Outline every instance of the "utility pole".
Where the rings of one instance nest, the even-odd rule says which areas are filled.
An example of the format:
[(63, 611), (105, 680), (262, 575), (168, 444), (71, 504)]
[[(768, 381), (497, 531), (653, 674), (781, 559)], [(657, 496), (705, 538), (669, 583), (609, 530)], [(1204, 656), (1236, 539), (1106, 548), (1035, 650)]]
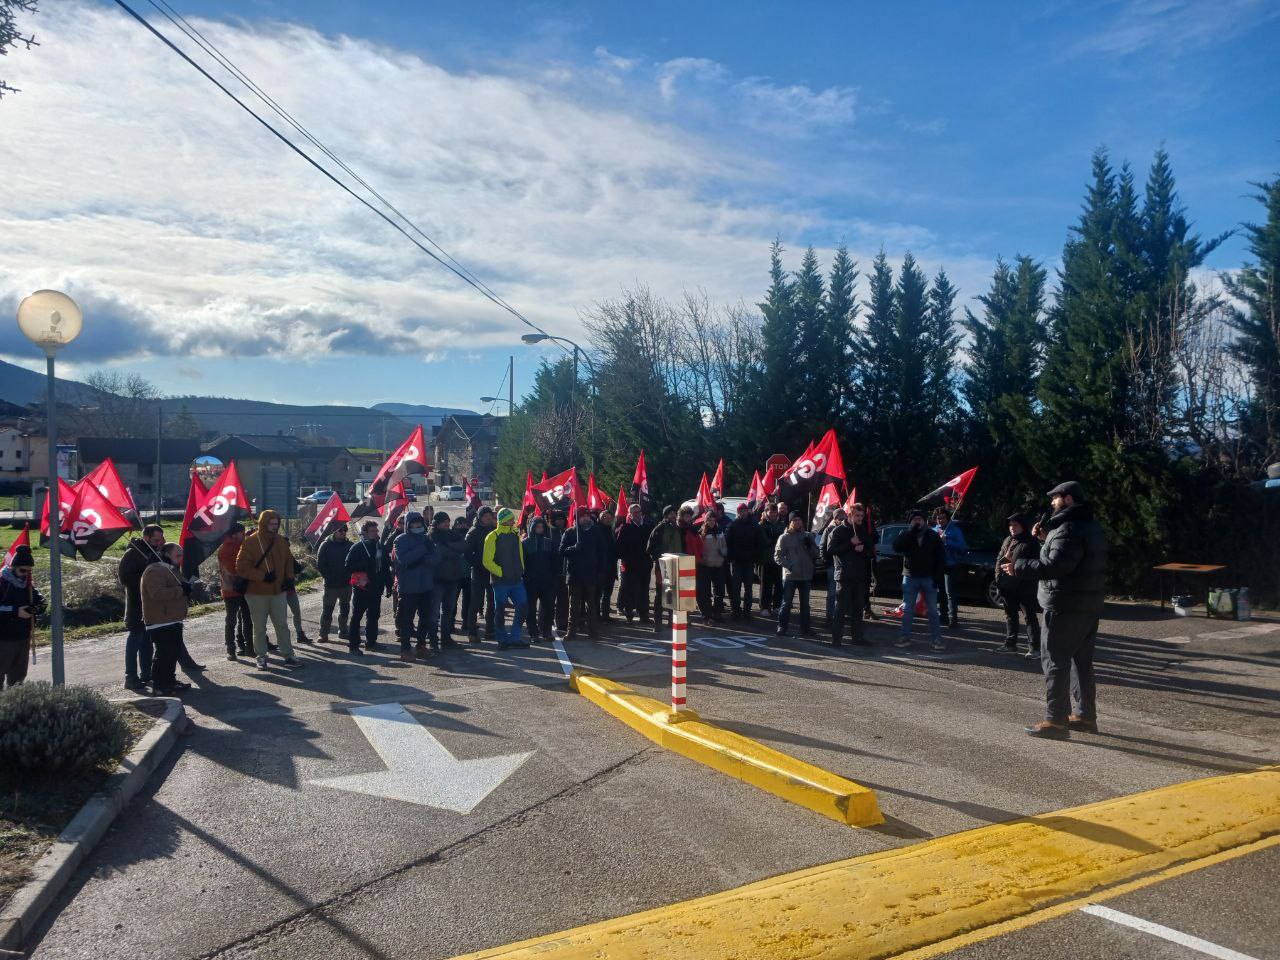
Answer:
[(508, 399), (509, 405), (509, 416), (514, 413), (514, 355), (509, 356), (509, 369), (508, 373), (509, 395)]
[(155, 521), (158, 525), (161, 521), (162, 497), (162, 404), (157, 400), (157, 420), (155, 472), (154, 483)]

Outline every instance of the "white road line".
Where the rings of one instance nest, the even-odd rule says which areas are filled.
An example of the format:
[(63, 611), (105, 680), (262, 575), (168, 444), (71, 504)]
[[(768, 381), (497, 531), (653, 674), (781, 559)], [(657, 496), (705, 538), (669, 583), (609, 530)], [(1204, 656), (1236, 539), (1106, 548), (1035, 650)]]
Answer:
[(563, 673), (567, 677), (571, 676), (574, 668), (572, 663), (560, 639), (557, 638), (553, 640), (553, 645)]
[(1090, 904), (1080, 909), (1084, 912), (1169, 941), (1201, 953), (1224, 960), (1256, 960), (1253, 957), (1173, 929), (1103, 906)]

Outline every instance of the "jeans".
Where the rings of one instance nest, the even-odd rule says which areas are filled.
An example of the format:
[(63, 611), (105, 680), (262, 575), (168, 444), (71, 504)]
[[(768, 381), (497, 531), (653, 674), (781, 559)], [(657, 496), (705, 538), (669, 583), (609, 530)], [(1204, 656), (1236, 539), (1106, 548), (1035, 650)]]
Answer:
[(785, 632), (790, 620), (792, 600), (797, 590), (800, 595), (799, 611), (800, 615), (800, 629), (802, 634), (808, 634), (810, 630), (810, 609), (811, 581), (786, 580), (783, 584), (782, 595), (778, 617), (778, 630)]
[(175, 670), (177, 663), (179, 645), (182, 641), (182, 623), (177, 623), (148, 630), (148, 646), (154, 646), (154, 659), (151, 666), (151, 681), (154, 687), (161, 690), (172, 686), (176, 680)]
[(730, 581), (730, 607), (735, 616), (745, 612), (749, 615), (753, 602), (754, 564), (749, 561), (732, 561), (729, 569)]
[(903, 594), (904, 605), (901, 632), (901, 639), (905, 640), (909, 639), (915, 612), (917, 597), (923, 593), (925, 600), (931, 637), (935, 644), (941, 643), (941, 633), (938, 609), (937, 588), (933, 577), (919, 577), (903, 576)]
[(726, 570), (724, 566), (709, 567), (698, 563), (695, 574), (695, 583), (698, 607), (704, 620), (722, 615), (724, 611), (724, 585)]
[(433, 646), (438, 646), (437, 619), (437, 608), (433, 604), (433, 591), (410, 593), (400, 593), (395, 616), (396, 631), (402, 650), (406, 651), (410, 649), (411, 641), (416, 639), (418, 645), (422, 646), (430, 636)]
[(268, 652), (267, 643), (267, 623), (269, 619), (274, 629), (280, 650), (286, 659), (294, 656), (288, 622), (288, 608), (285, 594), (281, 592), (270, 594), (247, 594), (245, 599), (248, 605), (253, 626), (253, 642), (255, 654), (259, 658), (265, 658)]
[(348, 631), (348, 646), (353, 650), (359, 648), (361, 623), (364, 622), (366, 647), (372, 647), (377, 641), (380, 612), (382, 595), (380, 591), (359, 589), (354, 589), (352, 596), (352, 617)]
[(350, 617), (352, 589), (350, 583), (339, 587), (325, 587), (323, 594), (319, 628), (320, 638), (327, 640), (332, 626), (334, 607), (338, 606), (339, 630), (340, 637), (346, 634)]
[[(494, 612), (497, 643), (501, 647), (518, 645), (521, 641), (521, 626), (526, 617), (527, 605), (527, 595), (523, 581), (510, 584), (494, 584), (492, 588), (494, 596)], [(504, 629), (505, 615), (505, 608), (508, 598), (514, 607), (510, 630)]]
[(957, 621), (959, 606), (954, 587), (958, 584), (959, 568), (954, 566), (945, 567), (944, 585), (943, 590), (939, 597), (940, 610), (945, 609), (948, 621), (953, 624)]
[(842, 644), (846, 619), (851, 624), (851, 642), (856, 645), (864, 644), (864, 628), (862, 614), (866, 588), (865, 577), (861, 571), (851, 572), (845, 574), (843, 579), (837, 582), (835, 615), (832, 624), (832, 642), (834, 647)]
[(526, 581), (527, 610), (526, 617), (530, 635), (534, 637), (544, 636), (550, 638), (555, 614), (556, 585), (553, 579), (544, 582), (534, 581)]
[(129, 630), (126, 641), (125, 652), (125, 679), (137, 679), (144, 683), (151, 682), (153, 659), (153, 641), (145, 627), (140, 626)]
[(828, 563), (825, 569), (827, 587), (825, 600), (826, 608), (827, 622), (828, 626), (832, 625), (835, 613), (836, 605), (836, 590), (835, 569), (833, 563)]
[(224, 640), (227, 653), (231, 654), (239, 651), (247, 654), (249, 647), (249, 637), (252, 631), (251, 620), (247, 604), (243, 596), (224, 597), (225, 616), (224, 625)]
[(1057, 724), (1066, 724), (1073, 703), (1077, 715), (1087, 720), (1096, 720), (1096, 685), (1093, 660), (1098, 624), (1097, 615), (1049, 610), (1044, 613), (1045, 637), (1041, 655), (1046, 684), (1046, 719)]
[(432, 602), (436, 612), (436, 617), (441, 640), (450, 640), (454, 630), (461, 582), (457, 580), (436, 581), (432, 593)]

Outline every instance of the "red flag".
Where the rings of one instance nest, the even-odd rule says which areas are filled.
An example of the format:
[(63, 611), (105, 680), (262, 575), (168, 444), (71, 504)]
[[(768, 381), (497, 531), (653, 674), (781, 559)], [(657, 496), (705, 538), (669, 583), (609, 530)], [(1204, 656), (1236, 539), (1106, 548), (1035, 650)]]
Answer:
[(478, 511), (482, 503), (481, 499), (472, 484), (471, 479), (464, 479), (464, 496), (467, 502), (467, 513), (473, 514)]
[(857, 502), (857, 490), (856, 486), (850, 488), (850, 492), (843, 505), (843, 507), (847, 512), (852, 510), (853, 505)]
[(840, 504), (840, 494), (835, 484), (830, 482), (825, 485), (816, 505), (814, 517), (812, 523), (812, 529), (815, 533), (821, 531), (826, 526), (827, 516), (832, 509)]
[(629, 504), (624, 487), (620, 484), (618, 496), (616, 503), (617, 505), (617, 518), (622, 519), (627, 517), (629, 513)]
[[(69, 527), (68, 519), (78, 491), (78, 485), (74, 488), (59, 477), (58, 487), (60, 531), (65, 532)], [(42, 514), (40, 529), (40, 542), (42, 546), (46, 545), (49, 539), (49, 500), (47, 495)]]
[(590, 473), (586, 494), (586, 507), (592, 511), (601, 511), (607, 509), (609, 502), (609, 498), (601, 492), (596, 483), (593, 473)]
[(567, 520), (567, 527), (571, 528), (576, 524), (577, 512), (577, 504), (576, 500), (571, 500), (569, 504)]
[(778, 488), (778, 470), (774, 467), (768, 466), (761, 480), (760, 489), (765, 498), (771, 497), (776, 495)]
[(696, 500), (695, 507), (696, 512), (700, 515), (711, 509), (714, 504), (714, 499), (705, 471), (702, 475)]
[(314, 548), (337, 525), (349, 523), (351, 518), (336, 491), (320, 510), (304, 532), (304, 535)]
[(652, 511), (654, 506), (648, 478), (644, 450), (642, 449), (639, 455), (632, 482), (630, 496), (632, 501), (640, 504), (643, 512), (648, 513)]
[(19, 546), (30, 546), (29, 522), (24, 527), (23, 531), (18, 535), (10, 546), (5, 556), (4, 563), (4, 567), (12, 567), (15, 554)]
[[(403, 480), (400, 480), (386, 491), (380, 511), (386, 525), (394, 526), (397, 519), (406, 509), (409, 502)], [(356, 517), (361, 516), (357, 510)]]
[(90, 561), (99, 560), (105, 551), (128, 530), (132, 528), (132, 524), (103, 494), (95, 485), (81, 482), (77, 489), (76, 496), (68, 516), (68, 523), (63, 526), (62, 539), (84, 559)]
[(542, 472), (541, 482), (544, 483), (548, 480), (548, 476), (545, 468)]
[(187, 529), (188, 537), (182, 544), (185, 552), (190, 555), (184, 562), (184, 566), (195, 565), (214, 553), (225, 538), (232, 524), (253, 516), (250, 503), (239, 478), (236, 463), (232, 460), (213, 483), (193, 514)]
[(932, 507), (943, 506), (953, 514), (958, 511), (979, 467), (975, 466), (946, 482), (917, 501), (916, 507), (927, 509)]
[(379, 471), (361, 503), (356, 507), (353, 516), (357, 518), (382, 512), (390, 490), (403, 481), (406, 476), (425, 474), (429, 466), (425, 453), (426, 449), (423, 428), (419, 424), (412, 433), (388, 459)]
[(585, 505), (585, 500), (573, 467), (535, 485), (532, 489), (536, 503), (544, 513), (556, 512), (567, 509), (570, 503), (577, 505)]
[(725, 487), (724, 482), (724, 460), (722, 456), (719, 461), (717, 468), (711, 482), (711, 494), (713, 498), (717, 500), (722, 499)]
[(83, 478), (82, 482), (90, 483), (97, 487), (106, 499), (131, 521), (135, 529), (141, 529), (142, 525), (133, 497), (122, 481), (112, 460), (108, 458)]
[(845, 472), (834, 429), (830, 429), (816, 445), (812, 445), (805, 455), (794, 463), (779, 482), (779, 497), (789, 503), (797, 500), (828, 482), (845, 482)]
[(519, 521), (520, 528), (524, 529), (530, 516), (541, 516), (541, 511), (533, 494), (533, 483), (532, 472), (528, 470), (527, 475), (526, 488), (522, 502)]
[(200, 478), (199, 474), (193, 472), (191, 476), (191, 484), (189, 490), (179, 542), (183, 545), (185, 551), (190, 529), (191, 521), (195, 513), (201, 506), (208, 493), (208, 489)]

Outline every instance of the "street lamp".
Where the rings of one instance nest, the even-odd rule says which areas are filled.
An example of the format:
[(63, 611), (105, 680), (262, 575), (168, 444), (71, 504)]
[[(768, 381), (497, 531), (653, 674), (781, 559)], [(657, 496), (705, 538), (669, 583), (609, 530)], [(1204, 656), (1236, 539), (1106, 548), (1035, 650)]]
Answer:
[(46, 429), (48, 440), (48, 490), (46, 496), (52, 547), (49, 552), (50, 578), (50, 619), (52, 680), (55, 686), (65, 684), (61, 575), (61, 526), (57, 461), (58, 457), (55, 394), (55, 356), (58, 350), (75, 340), (82, 328), (82, 313), (74, 301), (65, 294), (51, 290), (38, 290), (20, 302), (17, 313), (17, 322), (24, 335), (44, 351), (47, 361), (47, 404)]
[(521, 339), (525, 344), (535, 345), (547, 340), (569, 345), (573, 348), (574, 373), (574, 383), (576, 388), (578, 380), (578, 374), (579, 354), (587, 363), (591, 372), (591, 385), (590, 452), (590, 470), (594, 474), (595, 460), (595, 443), (594, 438), (595, 416), (595, 402), (597, 386), (597, 374), (593, 363), (585, 351), (575, 342), (570, 339), (543, 333), (528, 333), (522, 335)]
[(510, 403), (510, 401), (505, 398), (494, 397), (490, 396), (483, 396), (479, 398), (482, 403), (494, 403), (501, 402)]

